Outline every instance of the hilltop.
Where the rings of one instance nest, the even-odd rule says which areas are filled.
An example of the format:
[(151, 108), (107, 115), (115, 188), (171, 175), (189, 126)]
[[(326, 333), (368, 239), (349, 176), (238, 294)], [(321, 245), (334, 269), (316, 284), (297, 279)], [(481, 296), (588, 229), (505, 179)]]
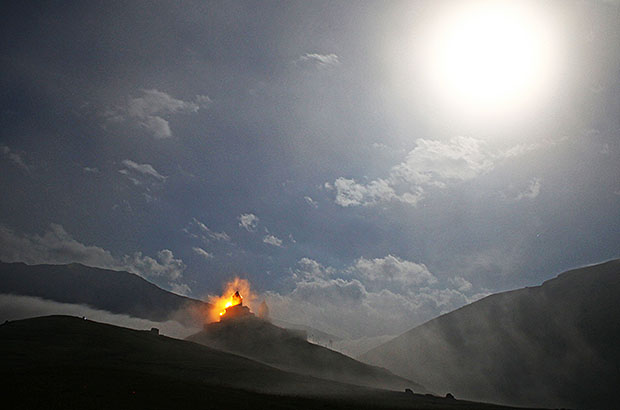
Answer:
[(402, 376), (413, 379), (438, 392), (451, 390), (457, 397), (519, 405), (585, 408), (614, 408), (617, 400), (617, 390), (620, 385), (620, 281), (620, 259), (565, 272), (541, 285), (492, 295), (419, 326), (361, 356), (361, 360), (385, 367)]

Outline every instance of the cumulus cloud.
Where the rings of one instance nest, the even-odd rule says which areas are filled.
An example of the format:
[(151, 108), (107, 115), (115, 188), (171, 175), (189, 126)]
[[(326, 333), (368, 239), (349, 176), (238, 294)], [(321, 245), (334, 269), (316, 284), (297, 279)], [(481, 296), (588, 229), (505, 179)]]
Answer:
[(323, 69), (336, 67), (336, 66), (340, 65), (339, 57), (335, 54), (331, 53), (329, 54), (305, 53), (296, 60), (295, 59), (295, 64), (300, 65), (311, 65)]
[(16, 152), (5, 145), (0, 145), (0, 153), (6, 158), (14, 164), (20, 168), (28, 172), (30, 171), (30, 168), (23, 159), (21, 154)]
[(283, 241), (275, 236), (270, 234), (269, 234), (265, 236), (264, 235), (263, 241), (264, 243), (279, 247), (283, 247)]
[(211, 259), (215, 256), (211, 253), (210, 253), (199, 247), (192, 247), (193, 251), (198, 255), (201, 256), (206, 259)]
[(170, 128), (169, 122), (163, 118), (158, 116), (148, 116), (139, 120), (139, 125), (152, 133), (154, 137), (160, 139), (167, 138), (172, 136), (172, 132)]
[(171, 115), (181, 114), (196, 113), (201, 107), (205, 107), (211, 104), (211, 100), (208, 96), (202, 95), (197, 95), (194, 101), (185, 101), (175, 98), (164, 92), (154, 89), (142, 90), (142, 95), (138, 97), (131, 97), (125, 105), (115, 110), (112, 110), (104, 114), (110, 121), (126, 121), (147, 130), (153, 137), (161, 139), (171, 137), (172, 133), (168, 119)]
[(379, 284), (378, 288), (386, 287), (388, 284), (392, 287), (401, 288), (408, 288), (414, 286), (435, 284), (438, 281), (425, 265), (401, 259), (392, 255), (389, 255), (383, 258), (367, 259), (360, 257), (350, 269), (350, 271), (356, 274), (367, 284)]
[(405, 161), (392, 169), (393, 176), (408, 182), (420, 184), (443, 186), (450, 181), (469, 180), (493, 168), (493, 155), (488, 149), (484, 141), (469, 137), (457, 136), (446, 142), (423, 139), (417, 139), (417, 146), (407, 156)]
[(294, 285), (289, 293), (266, 292), (266, 297), (273, 316), (291, 322), (305, 324), (345, 338), (358, 338), (399, 333), (443, 313), (450, 311), (474, 300), (476, 296), (471, 294), (473, 287), (467, 287), (463, 279), (442, 283), (428, 269), (425, 265), (402, 259), (392, 255), (375, 259), (359, 258), (349, 266), (338, 268), (325, 266), (310, 258), (301, 258), (291, 272)]
[(451, 277), (450, 281), (459, 291), (464, 292), (470, 291), (472, 289), (472, 285), (470, 282), (463, 278), (459, 276), (456, 277), (452, 278)]
[(259, 219), (257, 216), (251, 213), (243, 213), (245, 214), (241, 214), (238, 218), (239, 222), (239, 226), (245, 229), (250, 232), (255, 232), (258, 225)]
[(182, 274), (186, 267), (182, 260), (174, 257), (173, 252), (167, 249), (160, 250), (155, 258), (136, 252), (132, 254), (115, 257), (110, 251), (94, 245), (86, 245), (76, 240), (59, 224), (50, 224), (49, 228), (43, 235), (33, 234), (18, 235), (5, 226), (0, 225), (0, 260), (7, 262), (23, 262), (29, 264), (37, 264), (46, 263), (55, 264), (80, 263), (90, 266), (116, 270), (124, 270), (141, 276), (149, 280), (153, 280), (159, 283), (164, 282), (170, 287), (179, 286), (182, 279)]
[(387, 177), (364, 182), (342, 177), (336, 179), (333, 184), (326, 183), (324, 187), (335, 191), (335, 202), (342, 207), (357, 206), (368, 206), (383, 202), (395, 201), (415, 205), (423, 198), (430, 187), (443, 188), (456, 183), (473, 179), (492, 170), (500, 160), (520, 155), (537, 148), (540, 144), (515, 146), (503, 151), (492, 151), (484, 141), (470, 137), (458, 136), (445, 141), (418, 139), (415, 148), (408, 153), (404, 161), (392, 167)]
[(326, 185), (326, 188), (336, 190), (336, 195), (335, 202), (339, 205), (343, 207), (362, 205), (364, 206), (373, 205), (382, 202), (387, 202), (394, 200), (414, 205), (423, 198), (423, 192), (421, 187), (414, 187), (408, 192), (396, 193), (395, 188), (391, 185), (391, 181), (382, 179), (378, 179), (366, 184), (359, 183), (352, 179), (340, 177), (335, 181), (333, 185)]
[(313, 281), (321, 279), (327, 279), (335, 275), (337, 271), (333, 268), (329, 267), (325, 267), (318, 262), (310, 258), (304, 257), (297, 262), (297, 266), (291, 270), (294, 280), (299, 281), (305, 280), (306, 281)]

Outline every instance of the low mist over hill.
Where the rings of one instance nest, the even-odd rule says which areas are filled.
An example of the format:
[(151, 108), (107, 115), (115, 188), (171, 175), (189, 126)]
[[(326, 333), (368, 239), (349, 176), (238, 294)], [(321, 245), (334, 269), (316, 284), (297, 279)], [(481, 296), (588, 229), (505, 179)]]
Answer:
[(398, 374), (413, 379), (438, 392), (452, 391), (457, 397), (522, 405), (585, 408), (614, 408), (620, 383), (620, 306), (620, 259), (566, 272), (540, 286), (496, 294), (430, 321), (362, 355), (362, 360), (386, 367)]
[(76, 263), (65, 265), (27, 265), (23, 263), (0, 263), (0, 293), (34, 296), (59, 302), (85, 305), (114, 313), (123, 314), (155, 321), (175, 320), (188, 325), (202, 324), (202, 313), (210, 308), (208, 304), (197, 300), (175, 294), (162, 289), (137, 275), (127, 272), (95, 268)]
[(362, 363), (342, 354), (306, 341), (305, 332), (283, 329), (263, 320), (250, 316), (242, 318), (226, 320), (206, 325), (204, 330), (185, 339), (212, 347), (242, 355), (285, 370), (331, 380), (371, 387), (399, 390), (410, 388), (417, 392), (428, 393), (423, 386), (395, 375), (384, 369)]

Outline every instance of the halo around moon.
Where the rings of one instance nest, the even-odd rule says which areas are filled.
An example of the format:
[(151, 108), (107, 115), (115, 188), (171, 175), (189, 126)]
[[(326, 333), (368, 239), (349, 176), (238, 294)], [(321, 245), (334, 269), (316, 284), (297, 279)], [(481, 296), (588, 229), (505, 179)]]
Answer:
[(444, 109), (467, 116), (493, 115), (519, 111), (525, 107), (537, 104), (552, 89), (558, 62), (558, 42), (552, 18), (533, 3), (513, 1), (486, 1), (450, 2), (439, 7), (425, 23), (423, 30), (418, 31), (422, 38), (417, 40), (416, 63), (423, 66), (416, 71), (432, 99), (438, 100)]

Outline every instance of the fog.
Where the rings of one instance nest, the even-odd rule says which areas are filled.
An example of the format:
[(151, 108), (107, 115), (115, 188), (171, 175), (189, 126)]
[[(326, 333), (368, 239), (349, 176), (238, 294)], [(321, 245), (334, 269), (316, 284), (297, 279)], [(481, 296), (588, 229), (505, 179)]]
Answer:
[(204, 330), (188, 338), (188, 340), (221, 350), (227, 351), (262, 362), (283, 370), (338, 382), (383, 389), (402, 391), (407, 387), (419, 392), (426, 392), (424, 387), (412, 381), (399, 377), (383, 369), (368, 365), (344, 355), (305, 341), (305, 331), (286, 330), (273, 325), (267, 321), (248, 316), (242, 318), (232, 319), (207, 325)]
[(153, 327), (157, 327), (162, 335), (178, 338), (184, 338), (198, 331), (198, 328), (187, 327), (173, 320), (157, 322), (120, 314), (116, 314), (82, 305), (56, 302), (36, 297), (0, 294), (0, 322), (24, 319), (35, 317), (51, 315), (67, 315), (81, 317), (85, 317), (86, 319), (139, 330), (147, 330)]
[(620, 261), (617, 260), (564, 273), (540, 286), (496, 294), (428, 322), (361, 356), (362, 360), (385, 367), (402, 376), (410, 378), (441, 394), (451, 392), (458, 398), (523, 406), (535, 406), (581, 408), (611, 408), (620, 382), (618, 367), (620, 360), (617, 345), (620, 327), (617, 297), (620, 287)]
[(354, 358), (356, 358), (366, 352), (389, 341), (398, 335), (382, 335), (384, 336), (369, 337), (365, 337), (357, 339), (349, 339), (335, 341), (331, 344), (327, 346), (332, 349)]

